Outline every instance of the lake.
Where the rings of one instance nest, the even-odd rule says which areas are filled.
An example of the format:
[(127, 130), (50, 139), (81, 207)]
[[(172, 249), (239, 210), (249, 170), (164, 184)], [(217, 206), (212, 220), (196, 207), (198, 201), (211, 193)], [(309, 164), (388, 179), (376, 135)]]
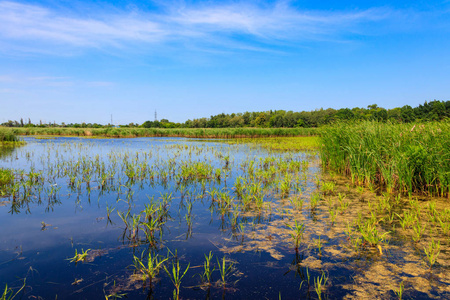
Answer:
[[(348, 180), (322, 171), (319, 154), (314, 152), (272, 151), (253, 143), (231, 143), (227, 140), (211, 140), (175, 138), (93, 139), (66, 137), (42, 139), (27, 136), (25, 145), (1, 154), (0, 167), (15, 169), (16, 183), (5, 190), (6, 195), (0, 199), (0, 282), (16, 291), (23, 287), (17, 297), (51, 299), (113, 299), (125, 296), (134, 299), (197, 299), (232, 298), (251, 299), (398, 298), (401, 291), (405, 297), (424, 298), (450, 298), (449, 251), (449, 231), (445, 232), (450, 216), (450, 210), (444, 199), (403, 198), (352, 185)], [(411, 212), (416, 212), (418, 223), (405, 224)], [(434, 248), (424, 249), (439, 241), (439, 254)], [(436, 254), (437, 261), (430, 261), (428, 251)]]

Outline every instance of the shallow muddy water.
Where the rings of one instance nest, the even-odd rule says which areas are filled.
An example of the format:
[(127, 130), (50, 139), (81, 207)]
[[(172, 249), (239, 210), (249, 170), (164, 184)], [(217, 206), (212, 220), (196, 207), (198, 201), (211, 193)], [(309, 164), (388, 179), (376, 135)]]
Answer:
[[(280, 299), (398, 298), (402, 292), (404, 298), (450, 298), (450, 264), (449, 255), (450, 209), (445, 199), (421, 199), (384, 194), (370, 187), (354, 187), (346, 179), (323, 173), (317, 153), (307, 152), (272, 152), (252, 144), (230, 144), (222, 140), (200, 140), (177, 138), (95, 139), (68, 138), (37, 139), (25, 138), (27, 144), (0, 155), (0, 167), (15, 169), (16, 183), (3, 189), (0, 203), (0, 288), (9, 287), (14, 294), (23, 286), (16, 298), (67, 299), (111, 299), (123, 295), (133, 299), (165, 299), (177, 297), (172, 268), (180, 267), (179, 299), (219, 298), (264, 299)], [(139, 261), (148, 266), (148, 255), (163, 262), (150, 280)], [(209, 281), (205, 275), (205, 258), (211, 251), (212, 257), (210, 264), (211, 277)]]

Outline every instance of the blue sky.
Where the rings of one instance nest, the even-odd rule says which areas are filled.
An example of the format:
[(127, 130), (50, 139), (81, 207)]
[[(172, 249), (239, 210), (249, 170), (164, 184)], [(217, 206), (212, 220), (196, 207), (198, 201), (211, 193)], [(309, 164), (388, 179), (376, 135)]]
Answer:
[(427, 100), (450, 100), (450, 1), (185, 1), (181, 0), (133, 1), (0, 1), (0, 122), (31, 118), (32, 122), (91, 122), (108, 123), (112, 113), (115, 124), (139, 123), (153, 119), (155, 109), (159, 117), (178, 122), (223, 113), (285, 109), (299, 111), (323, 108), (362, 107), (373, 104), (388, 108), (406, 105), (416, 106)]

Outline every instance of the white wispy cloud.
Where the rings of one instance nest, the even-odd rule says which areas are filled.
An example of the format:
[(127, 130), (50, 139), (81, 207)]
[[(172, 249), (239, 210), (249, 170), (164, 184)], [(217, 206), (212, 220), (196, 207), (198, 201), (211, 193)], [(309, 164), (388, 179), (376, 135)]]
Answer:
[[(89, 87), (96, 87), (103, 88), (111, 87), (115, 85), (115, 83), (110, 81), (92, 81), (82, 80), (70, 77), (56, 76), (37, 76), (15, 75), (0, 75), (0, 88), (3, 88), (2, 83), (7, 87), (17, 87), (18, 89), (35, 88), (42, 88), (40, 89), (59, 87), (63, 88), (70, 87), (84, 88)], [(4, 93), (7, 89), (3, 89)]]
[(280, 1), (270, 5), (260, 5), (253, 3), (226, 3), (188, 4), (181, 2), (166, 4), (157, 11), (127, 10), (112, 10), (96, 11), (95, 15), (50, 8), (36, 5), (5, 1), (0, 3), (0, 43), (8, 45), (15, 45), (16, 49), (40, 52), (52, 45), (82, 48), (121, 48), (133, 45), (154, 45), (159, 46), (188, 43), (200, 48), (205, 45), (234, 49), (234, 48), (258, 50), (269, 44), (279, 42), (294, 44), (300, 42), (333, 38), (337, 39), (349, 32), (355, 32), (361, 24), (378, 22), (392, 17), (392, 11), (388, 9), (371, 9), (367, 10), (331, 12), (323, 11), (302, 11), (295, 8), (285, 1)]
[(214, 7), (192, 8), (183, 9), (173, 16), (174, 21), (188, 27), (193, 27), (202, 32), (231, 32), (244, 33), (260, 37), (294, 39), (299, 36), (323, 34), (343, 30), (348, 26), (355, 25), (362, 22), (375, 21), (388, 17), (389, 11), (382, 9), (374, 9), (362, 11), (346, 12), (316, 12), (298, 11), (291, 7), (285, 2), (280, 2), (273, 6), (264, 8), (246, 4), (232, 4)]
[(0, 2), (0, 20), (2, 29), (0, 33), (4, 37), (17, 40), (25, 39), (29, 40), (48, 41), (69, 44), (79, 46), (100, 46), (106, 44), (120, 44), (120, 42), (130, 40), (141, 40), (149, 42), (155, 42), (160, 40), (162, 36), (166, 34), (163, 29), (159, 29), (159, 24), (148, 20), (141, 20), (141, 16), (137, 16), (127, 13), (112, 15), (104, 15), (100, 13), (96, 19), (62, 15), (56, 11), (34, 5), (30, 5), (11, 2)]

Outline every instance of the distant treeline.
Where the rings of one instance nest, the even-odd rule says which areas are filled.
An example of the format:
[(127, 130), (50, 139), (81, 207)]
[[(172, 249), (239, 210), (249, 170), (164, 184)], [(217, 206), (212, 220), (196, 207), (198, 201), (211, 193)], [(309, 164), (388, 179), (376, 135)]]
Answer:
[(82, 128), (98, 128), (117, 127), (134, 128), (138, 127), (145, 128), (228, 128), (251, 127), (276, 128), (288, 128), (303, 127), (307, 128), (318, 127), (338, 121), (362, 120), (389, 121), (392, 123), (408, 123), (416, 121), (435, 121), (450, 118), (450, 101), (444, 101), (435, 100), (425, 103), (414, 108), (408, 105), (401, 107), (390, 109), (385, 109), (374, 104), (370, 105), (366, 108), (344, 108), (337, 110), (332, 108), (298, 112), (281, 110), (273, 110), (262, 112), (252, 112), (225, 114), (224, 113), (205, 118), (189, 120), (183, 123), (175, 123), (165, 119), (158, 121), (147, 121), (142, 124), (131, 123), (126, 125), (114, 126), (110, 124), (106, 125), (102, 125), (97, 123), (73, 123), (67, 124), (45, 123), (33, 124), (30, 119), (26, 122), (22, 119), (19, 121), (9, 121), (0, 125), (10, 127), (59, 127)]
[(203, 118), (186, 121), (183, 125), (189, 128), (213, 128), (236, 127), (291, 127), (317, 127), (337, 121), (366, 120), (385, 121), (390, 121), (394, 123), (407, 123), (417, 121), (428, 121), (441, 120), (446, 118), (450, 118), (450, 101), (441, 101), (435, 100), (413, 108), (407, 105), (400, 108), (386, 109), (379, 107), (376, 104), (370, 105), (366, 108), (344, 108), (337, 110), (332, 108), (298, 112), (279, 110), (275, 111), (257, 112), (249, 112), (233, 114), (221, 114), (213, 116), (209, 118)]

